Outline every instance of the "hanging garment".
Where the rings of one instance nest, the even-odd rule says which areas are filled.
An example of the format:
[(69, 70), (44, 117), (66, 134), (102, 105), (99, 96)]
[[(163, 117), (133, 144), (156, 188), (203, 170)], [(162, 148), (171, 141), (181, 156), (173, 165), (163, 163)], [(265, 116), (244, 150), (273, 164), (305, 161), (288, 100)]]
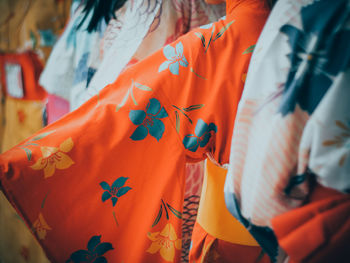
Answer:
[(73, 88), (78, 87), (86, 88), (89, 78), (87, 77), (93, 73), (96, 69), (88, 67), (95, 58), (93, 51), (98, 50), (99, 44), (106, 26), (105, 22), (101, 24), (98, 31), (90, 33), (86, 30), (92, 14), (92, 11), (88, 14), (87, 18), (79, 28), (77, 28), (85, 14), (83, 11), (83, 6), (79, 5), (79, 1), (74, 1), (71, 8), (71, 18), (62, 35), (59, 39), (51, 53), (43, 72), (40, 77), (40, 83), (46, 90), (49, 93), (70, 101)]
[[(242, 79), (247, 70), (250, 58), (249, 51), (256, 41), (267, 16), (268, 8), (264, 0), (227, 1), (227, 18), (195, 30), (126, 70), (113, 84), (109, 85), (77, 110), (45, 128), (22, 144), (0, 156), (1, 184), (5, 194), (33, 230), (51, 261), (58, 262), (106, 261), (111, 262), (179, 262), (181, 245), (181, 213), (183, 202), (186, 161), (202, 160), (208, 155), (217, 163), (223, 165), (228, 163), (230, 148), (227, 138), (231, 138), (236, 110), (243, 87)], [(23, 148), (31, 152), (30, 161)], [(30, 145), (34, 140), (37, 145)]]
[(219, 5), (215, 6), (206, 4), (204, 0), (173, 0), (169, 1), (157, 0), (145, 1), (139, 0), (137, 1), (127, 1), (121, 10), (117, 10), (116, 15), (117, 19), (111, 19), (101, 42), (100, 58), (94, 60), (94, 66), (97, 70), (96, 74), (92, 77), (87, 89), (76, 89), (71, 100), (72, 109), (76, 109), (90, 98), (95, 95), (103, 88), (114, 81), (119, 74), (127, 67), (147, 57), (165, 45), (174, 41), (179, 37), (196, 27), (216, 21), (225, 14), (225, 5)]
[(288, 254), (290, 263), (302, 262), (313, 263), (342, 262), (347, 262), (350, 256), (350, 252), (348, 248), (350, 237), (350, 194), (345, 195), (334, 190), (317, 184), (313, 190), (306, 205), (283, 214), (272, 219), (271, 223), (280, 245)]
[(273, 259), (277, 258), (277, 241), (271, 229), (271, 219), (303, 205), (311, 192), (310, 181), (315, 177), (319, 184), (345, 193), (349, 193), (350, 185), (349, 171), (350, 167), (349, 127), (350, 109), (349, 99), (350, 94), (349, 83), (350, 52), (348, 48), (350, 41), (349, 23), (350, 19), (350, 1), (344, 0), (335, 2), (327, 0), (313, 1), (293, 1), (283, 0), (277, 2), (259, 40), (255, 49), (244, 92), (239, 107), (233, 139), (229, 172), (225, 188), (227, 205), (231, 213), (248, 227), (256, 238)]

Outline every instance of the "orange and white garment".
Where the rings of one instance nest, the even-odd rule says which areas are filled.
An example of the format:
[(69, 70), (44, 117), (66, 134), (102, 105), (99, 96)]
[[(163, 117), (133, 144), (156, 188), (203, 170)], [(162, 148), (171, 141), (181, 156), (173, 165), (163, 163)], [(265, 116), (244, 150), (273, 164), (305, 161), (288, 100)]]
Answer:
[[(185, 162), (203, 160), (208, 154), (217, 164), (228, 164), (230, 149), (228, 138), (231, 138), (237, 106), (243, 89), (242, 79), (248, 68), (251, 47), (255, 44), (268, 14), (269, 9), (265, 1), (257, 0), (245, 1), (233, 0), (227, 2), (227, 15), (225, 19), (196, 29), (123, 72), (113, 84), (109, 85), (79, 108), (0, 156), (1, 185), (5, 194), (19, 212), (40, 242), (52, 262), (179, 262), (181, 250), (181, 223), (185, 180)], [(30, 159), (23, 148), (31, 153)]]
[(349, 102), (350, 54), (348, 47), (350, 43), (350, 1), (313, 0), (299, 1), (280, 0), (275, 5), (255, 48), (250, 66), (244, 91), (239, 106), (231, 148), (230, 166), (225, 188), (227, 205), (231, 213), (242, 221), (274, 259), (278, 261), (277, 242), (271, 229), (271, 219), (300, 207), (307, 201), (312, 191), (311, 183), (314, 179), (321, 185), (341, 192), (345, 195), (350, 193), (350, 106)]

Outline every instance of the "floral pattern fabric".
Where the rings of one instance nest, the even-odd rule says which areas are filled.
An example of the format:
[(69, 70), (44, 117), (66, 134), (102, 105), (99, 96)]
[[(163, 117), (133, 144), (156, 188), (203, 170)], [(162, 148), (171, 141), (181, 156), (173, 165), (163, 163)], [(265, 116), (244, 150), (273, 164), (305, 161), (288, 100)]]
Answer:
[[(88, 89), (81, 92), (75, 99), (73, 108), (78, 107), (98, 92), (108, 84), (112, 83), (121, 72), (127, 67), (145, 58), (164, 46), (174, 41), (179, 37), (194, 28), (217, 20), (224, 15), (225, 5), (207, 5), (204, 0), (173, 0), (169, 1), (159, 0), (139, 0), (132, 3), (128, 0), (123, 8), (117, 11), (118, 20), (111, 20), (102, 39), (100, 47), (100, 61), (95, 67), (98, 69), (88, 86)], [(175, 50), (171, 51), (172, 47), (164, 50), (171, 57), (176, 57)], [(174, 62), (172, 68), (176, 71), (177, 63)], [(187, 61), (183, 60), (181, 67), (185, 65)]]
[(274, 260), (284, 260), (278, 257), (276, 240), (271, 229), (271, 219), (301, 206), (307, 199), (311, 191), (310, 186), (314, 178), (319, 184), (347, 194), (350, 188), (349, 171), (350, 167), (349, 126), (350, 110), (348, 100), (350, 94), (348, 87), (350, 64), (350, 52), (348, 48), (350, 41), (349, 19), (350, 1), (344, 0), (335, 2), (327, 0), (318, 0), (296, 1), (282, 0), (277, 2), (258, 42), (255, 48), (244, 91), (237, 116), (232, 145), (230, 167), (225, 190), (227, 204), (231, 212), (244, 223)]
[[(164, 61), (163, 49), (158, 51), (146, 59), (125, 70), (114, 83), (108, 86), (78, 109), (40, 131), (31, 138), (0, 156), (1, 185), (5, 194), (29, 225), (33, 225), (40, 212), (45, 220), (46, 239), (38, 239), (52, 262), (62, 262), (80, 260), (83, 255), (96, 262), (179, 262), (181, 253), (182, 212), (185, 187), (185, 162), (203, 160), (208, 154), (217, 163), (223, 165), (228, 163), (230, 148), (226, 138), (231, 138), (234, 122), (226, 116), (235, 116), (243, 85), (242, 76), (246, 73), (251, 54), (243, 54), (248, 47), (255, 44), (268, 12), (264, 1), (257, 0), (248, 2), (227, 1), (236, 8), (226, 18), (215, 23), (215, 35), (230, 22), (235, 21), (206, 53), (202, 48), (200, 39), (192, 32), (182, 37), (171, 46), (176, 47), (181, 41), (184, 55), (190, 67), (180, 67), (178, 75), (171, 74), (170, 70), (158, 71), (159, 67)], [(50, 154), (62, 152), (75, 163), (63, 169), (56, 169), (53, 175), (46, 178), (43, 171), (30, 168), (44, 156), (40, 147), (55, 147), (59, 150)], [(183, 140), (187, 134), (195, 134), (200, 146), (191, 152), (184, 147)], [(101, 236), (100, 244), (110, 243), (109, 249), (97, 252), (98, 245), (93, 249), (85, 247), (89, 240)], [(133, 98), (127, 99), (122, 107), (118, 107), (130, 91), (132, 83), (141, 83), (152, 90), (133, 89)], [(138, 127), (145, 127), (149, 132), (144, 139), (132, 140), (132, 136)], [(23, 147), (33, 140), (38, 137), (37, 145), (28, 146), (31, 152), (30, 161)], [(177, 118), (173, 106), (183, 111), (192, 121), (185, 117)], [(71, 138), (73, 147), (62, 147), (62, 143)], [(204, 32), (206, 38), (212, 32)], [(113, 197), (118, 197), (113, 206)], [(187, 68), (193, 68), (196, 74)], [(197, 75), (206, 75), (204, 79)], [(232, 88), (226, 88), (229, 82)]]

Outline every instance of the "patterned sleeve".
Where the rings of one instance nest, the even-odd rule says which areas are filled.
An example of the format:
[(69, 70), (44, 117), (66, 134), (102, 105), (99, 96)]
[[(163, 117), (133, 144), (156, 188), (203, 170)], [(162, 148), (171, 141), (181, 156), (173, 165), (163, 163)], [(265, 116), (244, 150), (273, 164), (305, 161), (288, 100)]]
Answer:
[(251, 27), (251, 35), (240, 32), (251, 22), (261, 26), (268, 12), (255, 14), (244, 7), (239, 20), (231, 17), (195, 30), (123, 72), (114, 83), (108, 86), (75, 111), (55, 122), (0, 156), (0, 178), (3, 191), (37, 238), (52, 262), (178, 262), (181, 251), (181, 227), (186, 159), (204, 159), (207, 153), (220, 164), (227, 163), (230, 149), (228, 143), (231, 136), (235, 114), (252, 48), (260, 31), (259, 26)]

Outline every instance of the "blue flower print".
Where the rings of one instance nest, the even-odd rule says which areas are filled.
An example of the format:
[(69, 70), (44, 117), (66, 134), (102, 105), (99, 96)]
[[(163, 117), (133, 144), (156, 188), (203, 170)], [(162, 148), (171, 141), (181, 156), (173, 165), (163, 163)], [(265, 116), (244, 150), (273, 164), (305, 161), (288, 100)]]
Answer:
[(167, 60), (161, 64), (157, 72), (161, 72), (169, 68), (170, 72), (175, 75), (179, 75), (179, 71), (180, 65), (184, 67), (187, 67), (189, 63), (183, 54), (183, 44), (180, 42), (178, 42), (175, 48), (169, 45), (168, 45), (163, 48), (163, 52)]
[(130, 110), (129, 117), (133, 124), (138, 125), (136, 129), (130, 137), (131, 139), (136, 141), (145, 139), (148, 133), (159, 141), (162, 137), (165, 130), (165, 127), (163, 123), (160, 119), (168, 117), (166, 110), (161, 105), (157, 99), (151, 98), (146, 108), (146, 111), (140, 110)]
[[(341, 72), (346, 70), (350, 65), (350, 50), (348, 47), (350, 39), (350, 30), (345, 24), (347, 12), (340, 11), (350, 8), (346, 6), (348, 1), (327, 1), (317, 1), (301, 9), (301, 17), (302, 25), (301, 29), (289, 24), (283, 26), (280, 31), (288, 36), (288, 42), (292, 50), (288, 55), (291, 65), (290, 71), (282, 93), (282, 102), (279, 110), (284, 116), (294, 111), (297, 104), (311, 115), (315, 109), (333, 83), (335, 77)], [(317, 14), (322, 13), (322, 16)]]
[(119, 178), (115, 180), (111, 186), (106, 182), (104, 181), (100, 183), (101, 188), (105, 190), (106, 190), (102, 195), (102, 202), (104, 202), (107, 200), (111, 199), (113, 206), (115, 206), (119, 198), (124, 195), (130, 190), (133, 188), (126, 186), (124, 186), (126, 182), (129, 178), (127, 177), (119, 177)]
[(87, 245), (87, 250), (79, 250), (71, 254), (70, 258), (66, 261), (66, 263), (70, 263), (72, 262), (77, 263), (81, 262), (90, 263), (107, 263), (108, 261), (103, 255), (110, 250), (113, 250), (112, 244), (110, 243), (105, 242), (101, 243), (101, 236), (93, 236), (89, 241)]
[(76, 69), (75, 72), (73, 84), (75, 85), (76, 84), (86, 80), (88, 77), (88, 67), (87, 65), (90, 53), (84, 53), (80, 59)]
[(211, 134), (212, 130), (215, 134), (217, 131), (217, 126), (213, 123), (207, 124), (201, 119), (200, 118), (197, 122), (195, 129), (195, 134), (189, 134), (184, 137), (183, 142), (183, 144), (187, 150), (194, 152), (197, 151), (197, 150), (199, 146), (203, 148), (207, 145), (211, 137), (212, 133)]

